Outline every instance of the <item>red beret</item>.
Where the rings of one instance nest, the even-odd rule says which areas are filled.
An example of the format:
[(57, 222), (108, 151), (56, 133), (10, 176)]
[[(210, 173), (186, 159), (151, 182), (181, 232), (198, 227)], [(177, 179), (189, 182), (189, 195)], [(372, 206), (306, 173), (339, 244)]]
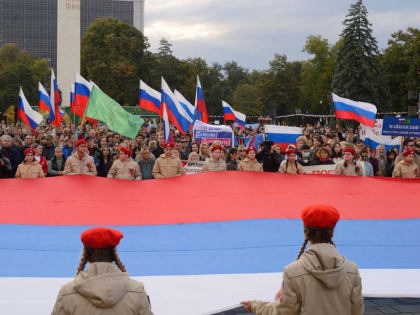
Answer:
[(169, 147), (174, 148), (174, 144), (170, 142), (165, 142), (163, 146), (164, 148), (168, 148)]
[(409, 155), (414, 155), (414, 151), (412, 150), (408, 150), (404, 152), (403, 155), (405, 157)]
[(81, 240), (84, 245), (90, 247), (97, 248), (116, 247), (119, 243), (121, 238), (123, 238), (123, 234), (119, 231), (114, 229), (102, 227), (95, 227), (97, 228), (92, 228), (82, 232), (81, 236)]
[(85, 139), (81, 139), (79, 140), (75, 143), (75, 147), (77, 147), (82, 144), (86, 144), (86, 140)]
[(291, 154), (295, 154), (298, 152), (296, 150), (292, 148), (292, 149), (287, 150), (286, 153), (287, 155)]
[(302, 219), (305, 226), (317, 229), (334, 228), (336, 224), (340, 217), (338, 210), (332, 206), (324, 204), (319, 204), (317, 205), (313, 205), (305, 208), (302, 212)]
[(343, 152), (349, 152), (353, 154), (355, 154), (355, 152), (354, 148), (349, 147), (345, 147), (347, 148), (344, 148)]
[(24, 156), (25, 156), (29, 153), (33, 153), (31, 154), (35, 155), (35, 150), (31, 148), (28, 148), (24, 150)]
[(246, 149), (246, 152), (247, 154), (251, 151), (257, 152), (256, 151), (255, 147), (250, 147)]
[(211, 152), (215, 152), (213, 151), (218, 150), (224, 151), (224, 148), (220, 145), (213, 145), (211, 149)]
[(124, 147), (120, 147), (120, 151), (121, 151), (125, 153), (130, 156), (131, 156), (132, 152), (130, 149)]

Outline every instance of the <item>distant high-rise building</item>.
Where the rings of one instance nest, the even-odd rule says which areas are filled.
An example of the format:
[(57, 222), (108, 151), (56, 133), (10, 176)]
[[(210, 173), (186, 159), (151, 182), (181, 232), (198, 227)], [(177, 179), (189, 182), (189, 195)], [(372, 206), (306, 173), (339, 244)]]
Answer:
[(63, 93), (63, 101), (67, 104), (70, 85), (74, 80), (75, 72), (80, 70), (80, 41), (86, 32), (88, 26), (95, 20), (102, 17), (113, 17), (133, 26), (144, 33), (144, 0), (0, 0), (0, 48), (7, 43), (15, 43), (21, 48), (38, 57), (47, 59), (56, 72), (59, 86)]

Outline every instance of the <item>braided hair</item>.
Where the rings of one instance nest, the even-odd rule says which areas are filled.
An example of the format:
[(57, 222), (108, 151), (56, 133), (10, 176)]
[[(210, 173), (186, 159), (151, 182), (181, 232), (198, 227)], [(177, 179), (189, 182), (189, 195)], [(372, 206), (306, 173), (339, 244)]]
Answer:
[(126, 272), (126, 270), (125, 266), (121, 261), (117, 252), (116, 246), (115, 248), (114, 246), (113, 251), (114, 259), (115, 263), (119, 269), (123, 272)]
[(82, 254), (79, 265), (77, 269), (76, 277), (80, 272), (82, 272), (83, 271), (87, 263), (87, 252), (86, 248), (83, 248)]
[(126, 268), (120, 259), (116, 247), (98, 248), (94, 248), (86, 246), (83, 249), (82, 255), (77, 270), (76, 277), (80, 272), (84, 271), (85, 267), (87, 263), (100, 262), (111, 262), (109, 263), (115, 262), (115, 264), (122, 272), (126, 272)]
[(299, 259), (304, 252), (307, 245), (310, 240), (313, 243), (327, 243), (336, 246), (332, 239), (334, 229), (333, 228), (327, 229), (316, 229), (308, 227), (305, 226), (304, 230), (305, 238), (302, 246), (298, 255), (297, 260)]

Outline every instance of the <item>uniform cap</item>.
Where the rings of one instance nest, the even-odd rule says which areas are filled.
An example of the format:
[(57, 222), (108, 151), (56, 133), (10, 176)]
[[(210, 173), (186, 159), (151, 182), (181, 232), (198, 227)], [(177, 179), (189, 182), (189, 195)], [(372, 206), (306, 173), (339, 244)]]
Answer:
[(408, 150), (404, 152), (403, 155), (405, 157), (409, 155), (414, 155), (414, 151), (412, 150)]
[(246, 149), (246, 152), (247, 154), (251, 151), (257, 152), (256, 151), (255, 147), (250, 147)]
[(307, 206), (302, 212), (302, 218), (304, 226), (316, 229), (323, 229), (334, 228), (340, 217), (339, 211), (334, 207), (329, 205), (323, 204), (316, 204), (318, 205)]
[(124, 147), (120, 147), (120, 151), (121, 151), (130, 156), (131, 156), (132, 152), (130, 149)]
[(33, 153), (31, 154), (35, 155), (35, 150), (31, 148), (28, 148), (24, 150), (24, 156), (25, 156), (29, 153)]
[(164, 148), (168, 148), (169, 147), (174, 148), (174, 144), (170, 142), (165, 142), (163, 146)]
[(95, 248), (99, 248), (114, 247), (118, 245), (120, 241), (123, 237), (123, 234), (119, 231), (114, 229), (103, 227), (95, 227), (97, 228), (92, 228), (82, 232), (81, 236), (81, 240), (84, 245), (90, 247)]
[(355, 154), (355, 152), (354, 148), (349, 147), (345, 147), (347, 148), (344, 148), (343, 152), (349, 152), (353, 154)]
[(215, 150), (219, 150), (223, 151), (224, 150), (222, 146), (220, 145), (214, 145), (213, 147), (212, 145), (211, 152), (214, 152)]
[(287, 155), (292, 154), (296, 154), (297, 151), (294, 149), (292, 148), (286, 151), (286, 153)]
[(86, 140), (85, 139), (81, 139), (79, 140), (75, 143), (75, 147), (77, 147), (82, 144), (86, 144)]

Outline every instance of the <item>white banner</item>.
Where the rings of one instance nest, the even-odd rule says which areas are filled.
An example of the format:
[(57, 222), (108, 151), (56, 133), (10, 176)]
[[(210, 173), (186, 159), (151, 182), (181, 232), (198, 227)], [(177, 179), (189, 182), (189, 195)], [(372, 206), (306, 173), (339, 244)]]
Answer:
[(229, 147), (233, 146), (234, 140), (234, 134), (232, 129), (230, 126), (222, 125), (210, 125), (197, 120), (194, 124), (193, 129), (193, 137), (195, 142), (205, 143), (209, 144), (216, 141), (220, 141), (224, 146)]
[(368, 129), (374, 134), (377, 136), (381, 136), (382, 134), (383, 119), (376, 119), (376, 123), (375, 123), (374, 127), (369, 127), (365, 125), (361, 124), (360, 125), (360, 129), (359, 136), (361, 140), (365, 140), (365, 139), (367, 135), (367, 131)]
[(321, 165), (309, 166), (305, 166), (303, 167), (304, 171), (304, 175), (305, 174), (322, 175), (333, 174), (336, 166), (336, 164), (332, 164), (328, 165)]
[(186, 175), (191, 175), (196, 174), (202, 172), (203, 164), (205, 163), (202, 161), (198, 161), (200, 162), (187, 162), (184, 166), (184, 168)]

